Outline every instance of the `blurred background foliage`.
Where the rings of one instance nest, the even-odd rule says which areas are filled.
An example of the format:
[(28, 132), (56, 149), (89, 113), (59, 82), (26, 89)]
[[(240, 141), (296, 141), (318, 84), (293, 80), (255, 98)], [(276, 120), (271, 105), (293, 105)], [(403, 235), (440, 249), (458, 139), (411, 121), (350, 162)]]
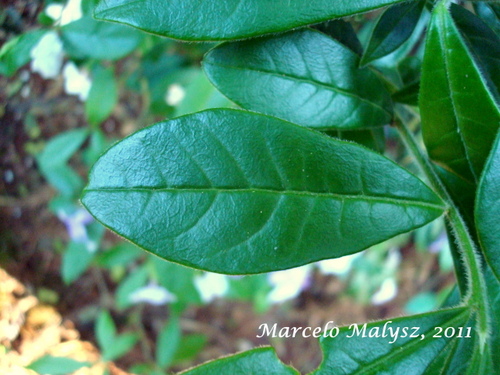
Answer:
[[(112, 143), (138, 129), (158, 121), (208, 108), (236, 106), (213, 87), (202, 71), (200, 61), (213, 44), (186, 44), (153, 36), (122, 25), (95, 21), (91, 15), (97, 0), (37, 1), (18, 1), (1, 2), (0, 58), (1, 208), (1, 266), (24, 283), (42, 304), (53, 306), (66, 318), (73, 321), (82, 338), (97, 343), (103, 362), (114, 361), (124, 370), (138, 374), (167, 374), (218, 356), (260, 345), (273, 344), (282, 359), (304, 371), (313, 370), (321, 359), (314, 339), (256, 338), (259, 325), (265, 323), (281, 326), (320, 326), (331, 320), (343, 324), (397, 315), (429, 311), (440, 305), (454, 283), (451, 257), (443, 224), (439, 220), (411, 234), (405, 234), (359, 254), (286, 271), (243, 277), (233, 277), (197, 271), (158, 259), (109, 233), (83, 209), (78, 200), (89, 170), (100, 154)], [(389, 55), (373, 63), (391, 86), (418, 83), (425, 18), (405, 43)], [(397, 145), (396, 133), (388, 126), (377, 137), (368, 139), (362, 134), (331, 134), (367, 144), (416, 172), (411, 160)], [(25, 359), (22, 365), (40, 373), (70, 373), (93, 364), (59, 356), (44, 355), (37, 358)], [(347, 21), (357, 32), (362, 46), (366, 44), (380, 12), (352, 18)], [(6, 353), (16, 350), (16, 344), (2, 339), (0, 348)], [(409, 107), (400, 107), (406, 115), (418, 122), (418, 114)], [(329, 25), (325, 24), (319, 27), (328, 32)]]

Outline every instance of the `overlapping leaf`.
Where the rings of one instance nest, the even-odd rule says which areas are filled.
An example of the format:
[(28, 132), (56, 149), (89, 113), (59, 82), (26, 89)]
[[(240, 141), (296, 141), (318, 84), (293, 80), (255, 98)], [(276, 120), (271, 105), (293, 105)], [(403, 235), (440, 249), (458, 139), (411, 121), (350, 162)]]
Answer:
[(483, 76), (475, 58), (454, 22), (444, 2), (440, 2), (434, 9), (426, 43), (426, 50), (423, 66), (420, 96), (420, 103), (424, 140), (431, 158), (471, 183), (478, 180), (500, 123), (500, 113), (494, 96), (489, 89), (487, 79)]
[(98, 5), (95, 11), (95, 16), (100, 19), (125, 23), (149, 32), (178, 39), (194, 41), (238, 39), (287, 30), (294, 28), (367, 11), (403, 1), (401, 0), (292, 0), (203, 0), (174, 0), (166, 2), (162, 0), (103, 0)]
[(272, 117), (240, 111), (219, 109), (206, 111), (157, 124), (141, 131), (117, 144), (101, 157), (90, 174), (90, 181), (83, 194), (82, 202), (99, 221), (143, 248), (169, 260), (197, 268), (232, 274), (247, 274), (289, 268), (319, 260), (354, 253), (398, 234), (421, 226), (442, 214), (443, 205), (439, 198), (417, 178), (382, 156), (352, 143), (336, 140), (299, 126)]
[(365, 65), (372, 61), (385, 56), (394, 51), (404, 43), (410, 37), (418, 23), (426, 1), (424, 0), (418, 0), (395, 5), (387, 9), (380, 17), (374, 29), (365, 52), (361, 60), (361, 65)]
[(475, 218), (477, 230), (483, 253), (487, 260), (493, 272), (500, 283), (500, 132), (496, 140), (490, 156), (486, 165), (477, 191), (475, 211)]
[[(456, 367), (447, 372), (433, 372), (428, 370), (436, 368), (435, 361), (439, 361), (437, 369), (443, 371), (451, 349), (455, 348), (456, 344), (463, 340), (475, 340), (473, 330), (470, 338), (465, 338), (465, 332), (459, 337), (459, 328), (467, 325), (471, 315), (470, 311), (465, 308), (452, 308), (424, 314), (350, 326), (341, 328), (337, 337), (323, 337), (320, 342), (324, 355), (323, 363), (313, 375), (348, 374), (392, 374), (396, 375), (403, 374), (419, 375), (428, 374), (458, 374)], [(450, 337), (446, 337), (442, 332), (441, 337), (437, 337), (440, 331), (434, 327), (441, 327), (443, 331), (452, 326), (448, 332)], [(453, 365), (461, 366), (459, 361)], [(471, 353), (466, 353), (466, 359)], [(451, 335), (453, 329), (455, 334)]]
[(262, 347), (212, 361), (178, 374), (181, 375), (210, 375), (233, 374), (258, 375), (262, 374), (271, 375), (300, 375), (296, 370), (283, 364), (277, 357), (272, 347)]
[(317, 31), (307, 29), (279, 36), (234, 43), (225, 43), (212, 50), (204, 57), (204, 68), (209, 78), (221, 92), (243, 107), (282, 118), (301, 125), (321, 129), (347, 129), (377, 127), (389, 123), (392, 115), (391, 99), (383, 84), (373, 72), (367, 68), (359, 69), (359, 56), (339, 42)]

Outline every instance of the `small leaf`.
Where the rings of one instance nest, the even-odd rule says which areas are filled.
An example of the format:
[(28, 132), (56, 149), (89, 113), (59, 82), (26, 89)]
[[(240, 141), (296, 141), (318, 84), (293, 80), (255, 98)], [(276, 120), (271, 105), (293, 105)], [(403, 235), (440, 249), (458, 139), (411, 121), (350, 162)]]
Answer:
[(118, 90), (114, 75), (113, 69), (108, 69), (98, 66), (93, 72), (93, 76), (92, 85), (87, 99), (85, 103), (85, 112), (89, 123), (95, 127), (99, 125), (110, 116), (118, 100)]
[[(334, 334), (335, 330), (322, 337), (320, 341), (324, 356), (323, 362), (314, 375), (347, 374), (399, 374), (410, 373), (414, 375), (434, 374), (436, 372), (427, 372), (428, 368), (450, 342), (460, 340), (473, 340), (457, 337), (459, 328), (465, 325), (470, 317), (470, 311), (466, 308), (454, 308), (424, 314), (362, 324), (356, 324), (340, 328), (340, 332), (337, 337), (332, 338), (327, 335)], [(443, 328), (443, 332), (450, 326), (454, 331), (456, 336), (448, 338), (441, 332), (441, 337), (434, 337), (440, 332), (435, 327)], [(473, 329), (471, 335), (475, 335)]]
[(497, 136), (492, 150), (483, 172), (478, 189), (476, 199), (475, 214), (475, 218), (478, 236), (481, 244), (482, 251), (492, 271), (500, 283), (500, 183), (500, 131)]
[(18, 69), (30, 61), (30, 53), (32, 48), (33, 48), (46, 32), (46, 30), (37, 30), (35, 31), (27, 32), (10, 40), (1, 47), (0, 52), (0, 73), (9, 77), (13, 75)]
[(174, 315), (175, 316), (171, 316), (168, 322), (160, 332), (157, 339), (156, 348), (156, 362), (160, 368), (168, 368), (174, 359), (177, 351), (179, 347), (181, 336), (181, 331), (178, 317)]
[(200, 70), (190, 83), (186, 86), (185, 95), (175, 111), (175, 115), (179, 116), (212, 108), (221, 108), (233, 106), (235, 105), (220, 93), (210, 82), (204, 73)]
[(106, 348), (103, 353), (103, 359), (106, 361), (112, 361), (117, 359), (121, 357), (131, 350), (136, 343), (138, 339), (137, 335), (133, 333), (126, 333), (116, 337), (111, 346)]
[(277, 357), (272, 347), (262, 347), (226, 357), (206, 363), (178, 374), (179, 375), (209, 375), (232, 374), (258, 375), (262, 374), (271, 375), (300, 375), (296, 370), (283, 364)]
[(63, 280), (65, 284), (70, 284), (73, 282), (85, 272), (91, 263), (95, 254), (88, 250), (87, 246), (88, 245), (84, 243), (70, 242), (62, 257), (62, 262), (61, 273)]
[(381, 126), (389, 123), (392, 116), (392, 106), (389, 94), (383, 84), (373, 72), (366, 68), (358, 69), (359, 56), (340, 43), (317, 31), (307, 29), (275, 37), (262, 38), (243, 42), (225, 43), (210, 51), (203, 60), (203, 65), (209, 78), (220, 91), (242, 107), (282, 118), (304, 126), (320, 129), (344, 129), (367, 128)]
[(206, 0), (201, 2), (197, 0), (176, 0), (166, 3), (162, 0), (108, 0), (100, 2), (95, 10), (95, 18), (124, 23), (152, 33), (177, 39), (193, 41), (222, 40), (240, 39), (287, 30), (298, 27), (364, 12), (403, 1), (401, 0), (351, 0), (347, 2), (343, 0), (233, 0), (221, 2), (216, 0)]
[(40, 358), (30, 364), (27, 368), (36, 372), (40, 374), (49, 375), (63, 375), (70, 374), (78, 370), (83, 367), (88, 367), (91, 365), (89, 362), (85, 362), (77, 361), (73, 359), (69, 358), (46, 355), (46, 356)]
[(360, 251), (372, 245), (421, 226), (441, 215), (444, 209), (442, 201), (421, 181), (383, 156), (350, 142), (340, 141), (305, 128), (271, 117), (237, 110), (220, 109), (206, 111), (150, 126), (118, 143), (104, 154), (92, 169), (89, 184), (84, 191), (82, 202), (99, 221), (141, 247), (163, 258), (199, 269), (232, 274), (256, 273), (295, 267), (318, 260), (338, 257)]
[(364, 66), (374, 60), (378, 59), (387, 55), (394, 51), (409, 39), (418, 23), (426, 2), (425, 0), (418, 0), (394, 5), (385, 10), (380, 17), (373, 31), (368, 45), (362, 57), (360, 65)]
[(426, 48), (422, 71), (420, 95), (420, 105), (424, 140), (430, 156), (434, 161), (470, 182), (474, 183), (478, 180), (500, 123), (500, 113), (493, 94), (489, 91), (487, 82), (476, 62), (473, 54), (462, 37), (444, 3), (440, 2), (434, 9), (426, 42)]
[(179, 363), (183, 362), (188, 361), (196, 357), (205, 347), (207, 343), (207, 336), (200, 334), (194, 334), (188, 335), (182, 337), (177, 351), (175, 356), (174, 363)]
[(147, 267), (142, 266), (133, 270), (125, 279), (121, 281), (116, 291), (115, 297), (116, 301), (116, 305), (118, 309), (124, 309), (129, 307), (132, 305), (132, 301), (130, 299), (131, 294), (138, 289), (146, 285), (149, 276)]
[(80, 59), (91, 58), (101, 60), (115, 60), (123, 57), (130, 53), (138, 46), (142, 39), (142, 35), (136, 30), (120, 25), (97, 21), (90, 17), (83, 17), (78, 20), (61, 27), (61, 38), (63, 42), (65, 51), (72, 57), (76, 59)]
[(116, 336), (116, 327), (110, 314), (106, 311), (101, 311), (98, 316), (95, 323), (95, 333), (97, 341), (101, 350), (104, 352), (110, 349), (113, 344)]

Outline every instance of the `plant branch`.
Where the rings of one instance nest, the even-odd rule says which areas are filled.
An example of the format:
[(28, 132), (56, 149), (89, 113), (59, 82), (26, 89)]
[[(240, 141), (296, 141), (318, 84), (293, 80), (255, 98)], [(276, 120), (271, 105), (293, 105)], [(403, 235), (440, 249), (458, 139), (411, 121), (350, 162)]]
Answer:
[(477, 314), (477, 327), (482, 351), (488, 335), (489, 318), (487, 310), (487, 305), (486, 286), (482, 273), (481, 260), (477, 253), (476, 246), (458, 209), (451, 198), (448, 192), (441, 182), (434, 169), (430, 161), (423, 151), (418, 145), (413, 134), (402, 121), (397, 121), (397, 126), (400, 135), (403, 141), (415, 158), (419, 166), (429, 181), (435, 191), (445, 202), (448, 206), (446, 217), (453, 231), (467, 274), (468, 285), (467, 292), (463, 299), (463, 303), (474, 309)]

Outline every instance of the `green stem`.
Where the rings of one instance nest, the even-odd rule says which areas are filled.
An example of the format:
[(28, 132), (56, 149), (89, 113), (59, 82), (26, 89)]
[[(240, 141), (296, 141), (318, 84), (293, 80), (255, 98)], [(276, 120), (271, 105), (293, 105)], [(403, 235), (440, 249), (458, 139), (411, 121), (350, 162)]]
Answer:
[(452, 228), (456, 239), (459, 251), (464, 262), (468, 284), (467, 293), (464, 297), (463, 302), (475, 310), (477, 314), (477, 327), (482, 351), (488, 335), (489, 318), (488, 314), (487, 305), (486, 285), (482, 273), (481, 262), (476, 250), (475, 244), (468, 231), (466, 224), (446, 189), (441, 182), (429, 160), (418, 145), (413, 134), (403, 122), (398, 121), (397, 126), (402, 139), (415, 158), (419, 166), (429, 181), (432, 187), (448, 206), (446, 217)]

